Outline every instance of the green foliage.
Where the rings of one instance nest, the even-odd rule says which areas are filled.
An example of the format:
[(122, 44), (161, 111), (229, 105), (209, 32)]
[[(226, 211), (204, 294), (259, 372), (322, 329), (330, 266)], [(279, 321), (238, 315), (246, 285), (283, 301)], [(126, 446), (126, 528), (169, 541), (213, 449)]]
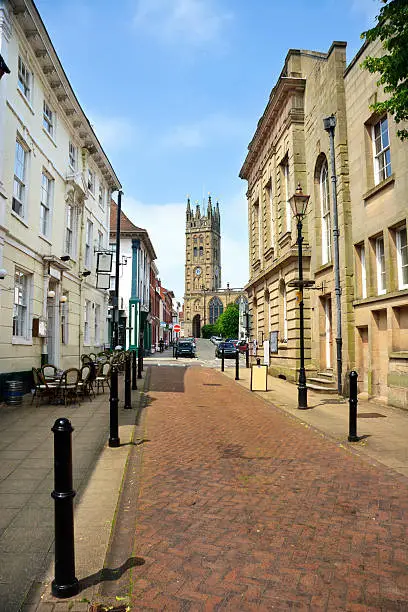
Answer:
[[(362, 33), (361, 37), (368, 42), (372, 42), (379, 38), (382, 42), (385, 53), (380, 57), (367, 57), (361, 65), (371, 73), (378, 73), (381, 75), (376, 85), (383, 86), (385, 94), (391, 94), (389, 98), (383, 102), (378, 102), (369, 107), (378, 114), (388, 113), (394, 116), (396, 123), (408, 120), (408, 0), (382, 0), (383, 5), (377, 17), (377, 24), (371, 29)], [(408, 129), (400, 129), (397, 133), (401, 140), (408, 138)]]
[(238, 338), (239, 320), (239, 308), (237, 304), (229, 304), (225, 310), (218, 319), (216, 324), (220, 335), (225, 338)]
[(218, 331), (217, 326), (214, 324), (206, 324), (201, 328), (202, 337), (208, 339), (212, 337), (210, 336), (217, 335)]

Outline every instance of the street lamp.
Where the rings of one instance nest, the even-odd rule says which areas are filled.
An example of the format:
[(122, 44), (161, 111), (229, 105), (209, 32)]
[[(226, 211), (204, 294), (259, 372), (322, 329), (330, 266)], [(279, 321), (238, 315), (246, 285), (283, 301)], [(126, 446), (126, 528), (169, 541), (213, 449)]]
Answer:
[(298, 385), (298, 409), (307, 409), (307, 394), (306, 377), (304, 357), (304, 314), (303, 291), (304, 287), (308, 282), (304, 282), (303, 277), (302, 242), (303, 242), (302, 229), (302, 223), (305, 216), (308, 203), (310, 196), (303, 193), (299, 182), (296, 192), (290, 199), (290, 203), (294, 217), (297, 219), (297, 234), (298, 256), (298, 269), (299, 277), (295, 284), (298, 288), (300, 323), (300, 363)]

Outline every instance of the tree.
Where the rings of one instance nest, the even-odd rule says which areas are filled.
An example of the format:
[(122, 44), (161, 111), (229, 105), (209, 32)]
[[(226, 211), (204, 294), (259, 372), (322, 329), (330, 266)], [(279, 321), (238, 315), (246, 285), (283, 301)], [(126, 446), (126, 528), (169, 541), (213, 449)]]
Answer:
[(202, 337), (208, 339), (212, 337), (210, 336), (217, 335), (218, 331), (217, 326), (214, 324), (205, 324), (207, 325), (203, 325), (202, 330), (201, 328)]
[[(382, 102), (378, 102), (370, 106), (371, 110), (379, 114), (389, 113), (394, 116), (396, 123), (408, 120), (408, 0), (381, 0), (384, 5), (380, 10), (375, 27), (362, 33), (361, 37), (368, 42), (372, 42), (379, 38), (382, 42), (385, 53), (380, 57), (367, 57), (361, 65), (371, 73), (380, 73), (380, 78), (377, 82), (377, 86), (383, 86), (385, 94), (391, 94), (389, 98)], [(401, 129), (396, 132), (401, 140), (408, 138), (408, 129)]]
[(226, 309), (219, 317), (216, 324), (219, 332), (224, 338), (238, 338), (239, 318), (239, 308), (237, 304), (229, 304)]

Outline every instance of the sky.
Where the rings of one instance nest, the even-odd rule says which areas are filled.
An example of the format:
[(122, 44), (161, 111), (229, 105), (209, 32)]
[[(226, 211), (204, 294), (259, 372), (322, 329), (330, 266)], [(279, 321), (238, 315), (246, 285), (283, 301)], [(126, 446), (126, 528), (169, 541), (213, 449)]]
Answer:
[(161, 282), (180, 299), (184, 292), (185, 212), (187, 195), (195, 202), (202, 204), (209, 194), (220, 203), (222, 286), (241, 287), (248, 281), (248, 243), (246, 185), (238, 176), (256, 126), (281, 71), (288, 49), (295, 48), (327, 52), (333, 40), (347, 41), (347, 60), (351, 60), (362, 44), (360, 33), (372, 25), (381, 5), (379, 0), (159, 0), (118, 0), (115, 4), (107, 0), (36, 0), (36, 4), (72, 86), (123, 186), (122, 208), (132, 222), (148, 231), (155, 249)]

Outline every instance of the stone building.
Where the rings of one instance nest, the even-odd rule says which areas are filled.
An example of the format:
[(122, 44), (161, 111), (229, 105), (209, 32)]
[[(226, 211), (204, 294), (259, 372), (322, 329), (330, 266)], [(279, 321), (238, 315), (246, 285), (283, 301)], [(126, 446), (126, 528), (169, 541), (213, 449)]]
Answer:
[(61, 368), (78, 367), (81, 353), (101, 350), (107, 341), (108, 292), (96, 287), (96, 252), (108, 248), (110, 198), (112, 191), (120, 189), (120, 183), (89, 121), (77, 99), (34, 3), (30, 0), (1, 0), (0, 5), (0, 53), (11, 71), (0, 80), (0, 268), (4, 269), (0, 283), (1, 324), (0, 329), (0, 380), (16, 377), (31, 385), (31, 369), (47, 361)]
[(225, 289), (221, 289), (221, 242), (220, 213), (218, 201), (214, 207), (209, 196), (206, 212), (203, 214), (199, 205), (196, 205), (195, 212), (191, 207), (190, 199), (187, 200), (186, 217), (185, 275), (184, 316), (184, 337), (200, 337), (202, 326), (215, 323), (228, 304), (246, 300), (245, 292), (240, 288), (230, 288), (228, 283)]
[[(408, 351), (407, 320), (407, 297), (408, 265), (405, 227), (406, 217), (407, 151), (396, 136), (396, 127), (391, 118), (374, 116), (369, 109), (370, 103), (383, 95), (376, 87), (376, 77), (361, 69), (360, 64), (366, 53), (376, 53), (376, 46), (363, 47), (350, 65), (346, 67), (346, 42), (334, 42), (327, 53), (292, 49), (288, 52), (282, 72), (273, 90), (249, 147), (239, 176), (248, 181), (248, 199), (250, 278), (246, 288), (249, 298), (251, 337), (259, 341), (273, 334), (278, 342), (271, 342), (270, 373), (296, 381), (299, 364), (299, 301), (302, 297), (292, 283), (298, 279), (296, 223), (292, 216), (289, 201), (299, 183), (310, 199), (303, 225), (303, 276), (314, 283), (314, 287), (303, 291), (305, 319), (305, 351), (308, 386), (336, 389), (336, 337), (342, 340), (342, 385), (344, 389), (347, 372), (353, 367), (359, 371), (360, 391), (402, 405), (406, 398), (408, 368), (404, 351)], [(341, 329), (337, 332), (334, 272), (333, 199), (329, 138), (322, 121), (333, 114), (336, 119), (334, 157), (336, 166), (340, 272)]]

